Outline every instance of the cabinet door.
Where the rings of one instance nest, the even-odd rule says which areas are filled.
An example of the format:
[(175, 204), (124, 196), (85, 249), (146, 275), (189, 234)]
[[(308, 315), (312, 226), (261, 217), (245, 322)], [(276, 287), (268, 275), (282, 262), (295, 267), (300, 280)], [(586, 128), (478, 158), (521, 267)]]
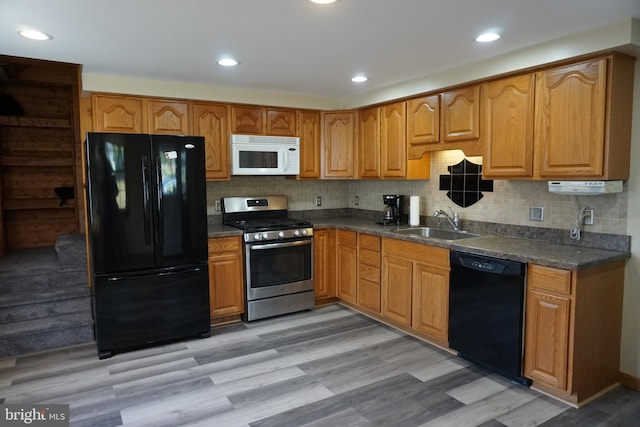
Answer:
[(299, 134), (300, 138), (300, 178), (319, 178), (321, 174), (321, 146), (320, 123), (320, 112), (300, 112), (298, 119), (300, 130)]
[(236, 134), (264, 134), (265, 111), (263, 108), (257, 107), (253, 107), (233, 106), (231, 109), (231, 133)]
[(380, 144), (381, 152), (381, 168), (383, 177), (392, 177), (401, 178), (406, 176), (407, 159), (406, 154), (406, 111), (404, 102), (396, 102), (398, 103), (389, 104), (382, 107)]
[(327, 229), (325, 230), (314, 230), (314, 272), (315, 294), (316, 299), (332, 298), (336, 296), (335, 284), (336, 280), (336, 252), (335, 229)]
[(93, 120), (93, 131), (98, 132), (131, 133), (147, 133), (147, 127), (146, 112), (144, 108), (144, 100), (141, 98), (92, 94)]
[(475, 85), (464, 88), (457, 89), (447, 92), (441, 93), (441, 138), (443, 142), (450, 142), (472, 140), (477, 140), (480, 136), (479, 128), (480, 118), (480, 86)]
[(337, 235), (337, 293), (339, 298), (351, 303), (356, 304), (357, 300), (357, 258), (356, 233), (344, 230), (338, 230)]
[(149, 126), (149, 133), (153, 134), (170, 135), (190, 135), (191, 131), (189, 110), (190, 106), (188, 102), (150, 100), (147, 103)]
[(359, 111), (358, 121), (359, 125), (358, 137), (359, 155), (358, 159), (359, 169), (358, 177), (363, 178), (381, 178), (380, 161), (380, 108), (375, 107), (364, 109)]
[(407, 119), (406, 123), (407, 131), (408, 155), (408, 159), (420, 159), (425, 152), (429, 150), (427, 146), (437, 144), (440, 142), (440, 116), (439, 95), (432, 95), (419, 98), (413, 99), (407, 101)]
[(483, 174), (484, 178), (503, 177), (531, 177), (533, 173), (533, 141), (534, 87), (535, 78), (533, 74), (512, 77), (487, 83), (483, 87), (483, 110), (482, 114), (483, 140)]
[(606, 58), (544, 71), (537, 74), (536, 122), (534, 131), (537, 154), (536, 158), (539, 177), (603, 176), (604, 138), (606, 90)]
[(413, 269), (413, 319), (412, 324), (413, 328), (443, 341), (448, 341), (449, 289), (448, 271), (440, 268), (420, 263), (415, 263)]
[(527, 292), (524, 370), (526, 376), (532, 379), (562, 390), (566, 390), (567, 386), (570, 302), (568, 298), (532, 291)]
[(194, 124), (194, 135), (205, 137), (205, 154), (206, 176), (207, 180), (222, 180), (229, 179), (229, 135), (227, 123), (227, 107), (223, 105), (205, 103), (207, 104), (194, 104), (193, 108)]
[(266, 135), (293, 136), (297, 136), (297, 128), (296, 111), (292, 110), (281, 110), (268, 108), (266, 111)]
[(324, 160), (324, 177), (347, 178), (354, 178), (354, 144), (355, 140), (354, 127), (354, 112), (333, 112), (323, 114), (323, 130)]
[(241, 237), (228, 237), (227, 238), (209, 239), (209, 256), (208, 265), (209, 271), (210, 305), (211, 317), (216, 317), (240, 314), (244, 311), (244, 306)]
[(412, 281), (413, 263), (408, 260), (388, 255), (383, 255), (382, 274), (382, 315), (392, 321), (405, 326), (410, 326), (412, 319)]

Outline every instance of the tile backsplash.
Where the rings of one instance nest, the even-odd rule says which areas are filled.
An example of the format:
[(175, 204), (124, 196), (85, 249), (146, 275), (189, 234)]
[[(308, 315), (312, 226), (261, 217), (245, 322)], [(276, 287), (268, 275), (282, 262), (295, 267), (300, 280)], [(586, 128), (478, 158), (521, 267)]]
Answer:
[[(569, 230), (575, 221), (574, 204), (570, 196), (548, 193), (547, 181), (515, 181), (495, 180), (493, 191), (484, 193), (484, 197), (472, 206), (461, 208), (448, 199), (445, 191), (439, 191), (439, 176), (448, 173), (447, 167), (456, 164), (466, 157), (458, 150), (431, 153), (431, 179), (418, 181), (398, 180), (313, 180), (305, 181), (273, 176), (259, 177), (242, 176), (234, 177), (228, 182), (209, 182), (207, 186), (208, 215), (220, 215), (214, 209), (214, 200), (229, 196), (284, 194), (289, 197), (289, 209), (293, 211), (323, 209), (356, 208), (382, 212), (382, 194), (420, 195), (420, 215), (429, 216), (434, 210), (451, 208), (459, 213), (462, 220), (466, 220)], [(626, 234), (627, 189), (626, 182), (622, 193), (594, 196), (576, 196), (577, 208), (587, 207), (594, 210), (594, 226), (584, 226), (584, 231), (611, 234)], [(544, 222), (534, 222), (529, 220), (529, 206), (544, 207)], [(467, 157), (471, 162), (482, 164), (482, 157)], [(322, 196), (322, 207), (316, 207), (316, 196)], [(357, 195), (359, 205), (354, 204)]]

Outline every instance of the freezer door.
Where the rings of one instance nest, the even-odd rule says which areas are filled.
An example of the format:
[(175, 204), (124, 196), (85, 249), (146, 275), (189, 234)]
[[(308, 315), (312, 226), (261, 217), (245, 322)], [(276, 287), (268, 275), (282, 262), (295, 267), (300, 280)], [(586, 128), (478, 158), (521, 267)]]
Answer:
[(204, 137), (161, 136), (152, 137), (154, 195), (153, 199), (156, 252), (156, 265), (161, 267), (205, 261), (207, 257), (207, 224)]
[(96, 338), (100, 358), (109, 357), (114, 352), (180, 338), (195, 336), (207, 336), (210, 332), (208, 272), (206, 263), (183, 268), (150, 271), (145, 274), (102, 275), (94, 276), (93, 295), (94, 299)]
[(152, 211), (150, 182), (152, 178), (151, 163), (152, 155), (148, 135), (131, 134), (87, 133), (86, 145), (88, 213), (89, 217), (89, 234), (92, 268), (93, 274), (130, 271), (153, 267), (155, 260), (153, 232), (154, 227)]

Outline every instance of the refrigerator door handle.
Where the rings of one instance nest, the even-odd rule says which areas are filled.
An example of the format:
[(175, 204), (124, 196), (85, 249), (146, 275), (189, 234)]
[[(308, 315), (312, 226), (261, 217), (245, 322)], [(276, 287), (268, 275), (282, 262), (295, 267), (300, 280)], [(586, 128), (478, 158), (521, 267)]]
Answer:
[(148, 176), (149, 160), (147, 156), (143, 156), (141, 161), (143, 193), (143, 206), (144, 228), (144, 241), (146, 246), (151, 245), (151, 223), (150, 200), (149, 187)]
[(158, 222), (157, 230), (159, 242), (164, 242), (163, 223), (163, 197), (162, 174), (162, 161), (161, 157), (157, 157), (156, 166), (156, 181), (157, 203), (157, 214), (156, 218)]

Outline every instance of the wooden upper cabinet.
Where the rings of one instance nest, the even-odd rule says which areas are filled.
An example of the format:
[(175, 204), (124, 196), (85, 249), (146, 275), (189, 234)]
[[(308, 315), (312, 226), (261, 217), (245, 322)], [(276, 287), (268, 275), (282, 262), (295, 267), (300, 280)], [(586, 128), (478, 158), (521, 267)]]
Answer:
[(268, 108), (249, 106), (233, 106), (231, 116), (231, 131), (235, 134), (253, 134), (266, 135), (297, 136), (297, 128), (296, 111), (293, 110)]
[(159, 100), (149, 100), (147, 103), (149, 125), (148, 128), (150, 134), (175, 135), (191, 135), (190, 117), (189, 113), (190, 107), (190, 103), (186, 102)]
[(300, 178), (319, 178), (321, 175), (321, 117), (319, 112), (301, 111), (298, 115), (300, 146)]
[(92, 94), (93, 124), (93, 131), (98, 132), (131, 133), (147, 133), (147, 126), (146, 111), (144, 107), (144, 100), (141, 98), (112, 95)]
[(380, 107), (374, 107), (365, 109), (359, 111), (358, 118), (358, 160), (359, 168), (358, 173), (358, 177), (363, 178), (381, 178), (380, 147)]
[(197, 103), (193, 105), (193, 126), (195, 135), (205, 137), (205, 156), (206, 176), (207, 180), (222, 180), (229, 179), (229, 146), (228, 117), (228, 107), (220, 104), (206, 103)]
[(441, 94), (441, 138), (443, 142), (451, 142), (473, 140), (478, 140), (480, 136), (479, 124), (480, 124), (480, 85), (474, 85), (468, 87), (452, 90)]
[(324, 177), (337, 178), (354, 178), (354, 172), (355, 118), (354, 111), (345, 111), (343, 112), (328, 112), (322, 114), (323, 127), (322, 128), (322, 140), (324, 148)]
[(533, 138), (534, 88), (535, 78), (533, 74), (529, 74), (502, 79), (483, 84), (483, 106), (482, 110), (483, 138), (483, 174), (484, 178), (517, 177), (531, 177), (533, 173)]
[(231, 109), (231, 133), (236, 134), (264, 134), (265, 111), (263, 108), (257, 107), (233, 106)]
[(610, 55), (606, 57), (487, 83), (483, 85), (482, 141), (484, 146), (483, 176), (487, 178), (554, 179), (628, 179), (630, 154), (633, 74), (634, 62), (632, 58), (622, 55)]
[(605, 115), (606, 111), (606, 89), (607, 63), (606, 58), (543, 71), (537, 74), (537, 98), (535, 140), (537, 151), (538, 172), (540, 177), (578, 176), (603, 176)]
[(380, 138), (381, 142), (380, 146), (381, 152), (381, 169), (383, 177), (391, 177), (402, 178), (406, 177), (407, 166), (406, 143), (406, 106), (405, 102), (398, 102), (396, 103), (384, 105), (381, 109), (381, 123)]
[(408, 150), (408, 159), (419, 159), (428, 149), (428, 145), (438, 144), (440, 140), (440, 96), (437, 94), (408, 100), (406, 104), (407, 114), (406, 126)]
[(266, 135), (293, 136), (297, 136), (297, 129), (296, 110), (283, 110), (270, 108), (266, 108)]

